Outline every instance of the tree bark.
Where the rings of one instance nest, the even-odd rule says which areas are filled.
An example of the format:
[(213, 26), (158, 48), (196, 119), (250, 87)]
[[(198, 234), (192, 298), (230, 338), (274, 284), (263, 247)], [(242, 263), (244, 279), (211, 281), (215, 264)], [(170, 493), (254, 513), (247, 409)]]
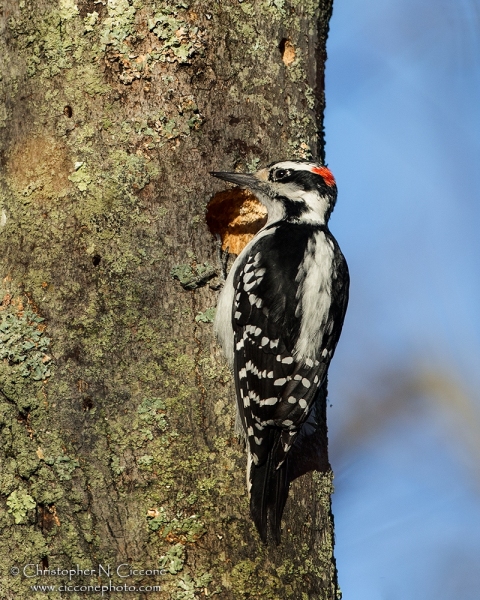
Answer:
[[(70, 577), (51, 574), (32, 576), (36, 569), (73, 569), (70, 586), (118, 586), (104, 595), (122, 598), (120, 586), (160, 586), (161, 591), (131, 592), (129, 598), (189, 599), (215, 596), (224, 599), (252, 598), (335, 599), (339, 596), (333, 552), (333, 523), (330, 508), (332, 477), (327, 458), (325, 472), (309, 474), (294, 482), (284, 517), (283, 541), (279, 547), (263, 547), (249, 517), (245, 480), (245, 450), (234, 434), (235, 407), (231, 377), (212, 335), (210, 308), (215, 306), (219, 279), (206, 282), (201, 273), (216, 265), (216, 243), (205, 222), (205, 208), (212, 195), (224, 188), (208, 174), (210, 170), (251, 169), (282, 158), (323, 158), (324, 61), (331, 0), (179, 0), (175, 2), (147, 0), (58, 0), (6, 0), (2, 3), (0, 129), (0, 417), (1, 453), (0, 570), (2, 598), (31, 598), (30, 585), (68, 585)], [(56, 589), (43, 597), (83, 598), (87, 590), (61, 593)], [(163, 572), (124, 575), (129, 568)]]

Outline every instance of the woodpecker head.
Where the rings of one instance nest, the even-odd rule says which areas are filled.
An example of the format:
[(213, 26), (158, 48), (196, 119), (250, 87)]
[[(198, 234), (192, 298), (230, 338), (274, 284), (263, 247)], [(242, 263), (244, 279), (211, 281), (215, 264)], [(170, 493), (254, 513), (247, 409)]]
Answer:
[(312, 162), (292, 161), (285, 161), (272, 164), (251, 174), (237, 173), (211, 172), (213, 176), (235, 184), (240, 187), (249, 189), (266, 206), (268, 213), (268, 221), (286, 220), (294, 222), (309, 222), (326, 224), (335, 205), (337, 194), (337, 189), (334, 177), (328, 168)]

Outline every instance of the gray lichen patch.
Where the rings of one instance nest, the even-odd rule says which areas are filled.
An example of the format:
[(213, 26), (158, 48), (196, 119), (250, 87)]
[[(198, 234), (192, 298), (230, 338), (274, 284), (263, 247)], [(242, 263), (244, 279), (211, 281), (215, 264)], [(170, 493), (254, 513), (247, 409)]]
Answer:
[(6, 377), (6, 381), (13, 381), (19, 377), (24, 378), (30, 378), (34, 381), (44, 381), (51, 375), (50, 365), (53, 357), (49, 354), (50, 339), (46, 334), (45, 319), (33, 311), (27, 297), (12, 296), (7, 289), (0, 289), (0, 370)]
[(36, 503), (32, 497), (26, 492), (19, 490), (14, 490), (8, 497), (6, 503), (8, 507), (8, 513), (12, 514), (16, 524), (22, 523), (25, 519), (28, 511), (34, 509), (36, 505)]
[[(99, 38), (98, 52), (103, 54), (107, 65), (117, 76), (120, 82), (127, 85), (138, 79), (150, 80), (153, 67), (158, 63), (167, 63), (190, 64), (194, 55), (204, 53), (204, 30), (193, 23), (187, 11), (189, 5), (183, 2), (163, 3), (154, 8), (148, 7), (140, 8), (142, 3), (125, 0), (110, 0), (107, 6), (109, 15), (98, 24)], [(90, 14), (85, 21), (89, 31), (96, 32), (97, 22)]]
[(185, 263), (173, 266), (170, 272), (172, 277), (180, 282), (184, 290), (193, 290), (203, 286), (213, 278), (217, 276), (217, 271), (210, 263), (206, 262), (202, 264), (198, 264), (194, 257), (189, 264)]

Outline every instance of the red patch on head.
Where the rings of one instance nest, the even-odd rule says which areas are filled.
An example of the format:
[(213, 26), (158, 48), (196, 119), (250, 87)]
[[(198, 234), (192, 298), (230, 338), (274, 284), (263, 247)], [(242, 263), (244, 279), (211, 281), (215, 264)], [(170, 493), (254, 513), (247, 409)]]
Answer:
[(311, 170), (312, 172), (322, 176), (326, 184), (331, 187), (335, 185), (336, 184), (334, 176), (328, 168), (324, 166), (320, 166), (322, 167), (313, 167)]

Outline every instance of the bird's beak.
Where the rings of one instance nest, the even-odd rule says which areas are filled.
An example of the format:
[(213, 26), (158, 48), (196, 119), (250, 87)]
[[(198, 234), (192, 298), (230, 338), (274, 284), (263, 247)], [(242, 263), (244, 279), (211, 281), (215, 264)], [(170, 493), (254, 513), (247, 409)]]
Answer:
[(210, 172), (211, 175), (220, 179), (227, 181), (236, 185), (242, 188), (247, 188), (253, 191), (259, 188), (260, 181), (252, 174), (240, 173), (218, 172)]

